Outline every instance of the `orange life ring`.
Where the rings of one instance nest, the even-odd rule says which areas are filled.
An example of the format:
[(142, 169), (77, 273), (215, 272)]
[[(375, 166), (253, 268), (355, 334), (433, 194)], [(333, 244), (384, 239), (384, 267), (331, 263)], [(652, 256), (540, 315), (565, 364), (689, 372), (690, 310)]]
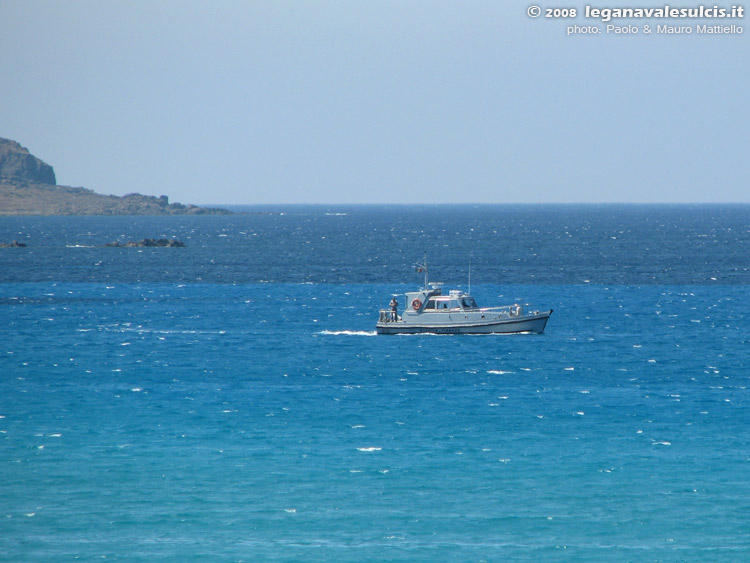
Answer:
[(421, 308), (422, 304), (420, 300), (418, 299), (414, 299), (411, 304), (413, 309), (415, 310), (419, 310)]

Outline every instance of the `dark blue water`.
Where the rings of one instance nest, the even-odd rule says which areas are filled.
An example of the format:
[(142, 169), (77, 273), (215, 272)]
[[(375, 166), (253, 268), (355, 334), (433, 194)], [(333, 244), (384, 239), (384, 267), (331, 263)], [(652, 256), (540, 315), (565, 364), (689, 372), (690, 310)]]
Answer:
[[(256, 214), (227, 216), (163, 217), (7, 217), (0, 219), (0, 241), (18, 240), (30, 245), (24, 252), (0, 252), (0, 281), (21, 281), (225, 283), (411, 283), (412, 264), (426, 253), (433, 266), (433, 277), (464, 283), (471, 262), (474, 283), (571, 284), (747, 284), (750, 280), (750, 205), (600, 205), (518, 205), (496, 206), (447, 205), (443, 206), (304, 206), (241, 208)], [(179, 238), (189, 246), (184, 250), (95, 248), (110, 242), (148, 238)]]
[[(0, 241), (21, 240), (30, 246), (0, 250), (0, 561), (501, 561), (740, 561), (750, 558), (750, 339), (748, 335), (750, 206), (561, 206), (315, 207), (259, 210), (283, 212), (224, 217), (0, 218)], [(421, 281), (411, 265), (426, 252), (433, 266), (431, 277), (464, 286), (471, 261), (473, 295), (484, 305), (520, 301), (555, 310), (544, 335), (374, 336), (377, 309)], [(173, 236), (185, 241), (187, 248), (103, 248), (101, 243)]]

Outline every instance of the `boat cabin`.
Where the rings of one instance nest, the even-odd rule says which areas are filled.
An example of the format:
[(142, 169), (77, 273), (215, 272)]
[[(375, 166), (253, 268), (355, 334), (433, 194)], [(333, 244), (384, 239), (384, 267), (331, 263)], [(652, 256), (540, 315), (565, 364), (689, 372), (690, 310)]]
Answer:
[(465, 294), (455, 295), (452, 294), (448, 296), (435, 296), (428, 298), (427, 302), (424, 304), (423, 311), (469, 309), (479, 309), (473, 297)]
[(440, 284), (433, 284), (432, 289), (415, 292), (410, 292), (406, 294), (406, 303), (407, 309), (416, 312), (437, 312), (455, 310), (475, 310), (479, 308), (473, 297), (458, 290), (451, 290), (448, 295), (443, 295)]

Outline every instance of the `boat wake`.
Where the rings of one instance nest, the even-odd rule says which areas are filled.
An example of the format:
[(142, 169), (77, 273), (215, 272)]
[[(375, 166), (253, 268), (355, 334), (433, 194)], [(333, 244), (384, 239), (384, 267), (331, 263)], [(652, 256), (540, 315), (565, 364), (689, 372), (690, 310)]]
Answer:
[(374, 331), (350, 331), (346, 330), (342, 331), (337, 331), (323, 330), (318, 334), (340, 336), (338, 335), (357, 336), (376, 336), (378, 332)]
[(106, 325), (101, 325), (94, 328), (77, 328), (75, 332), (90, 332), (94, 331), (105, 332), (145, 334), (168, 335), (195, 335), (214, 334), (223, 335), (228, 332), (224, 330), (208, 330), (178, 329), (153, 329), (140, 326), (134, 327), (130, 326)]

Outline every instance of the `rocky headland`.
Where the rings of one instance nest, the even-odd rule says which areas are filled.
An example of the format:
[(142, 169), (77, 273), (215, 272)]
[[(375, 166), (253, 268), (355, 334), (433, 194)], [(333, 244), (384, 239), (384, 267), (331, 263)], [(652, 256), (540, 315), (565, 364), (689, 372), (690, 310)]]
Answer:
[(0, 215), (163, 215), (232, 214), (224, 209), (208, 208), (169, 202), (167, 195), (152, 196), (133, 193), (123, 196), (103, 195), (86, 188), (62, 186), (57, 185), (54, 170), (51, 166), (29, 153), (27, 149), (15, 141), (0, 137)]

